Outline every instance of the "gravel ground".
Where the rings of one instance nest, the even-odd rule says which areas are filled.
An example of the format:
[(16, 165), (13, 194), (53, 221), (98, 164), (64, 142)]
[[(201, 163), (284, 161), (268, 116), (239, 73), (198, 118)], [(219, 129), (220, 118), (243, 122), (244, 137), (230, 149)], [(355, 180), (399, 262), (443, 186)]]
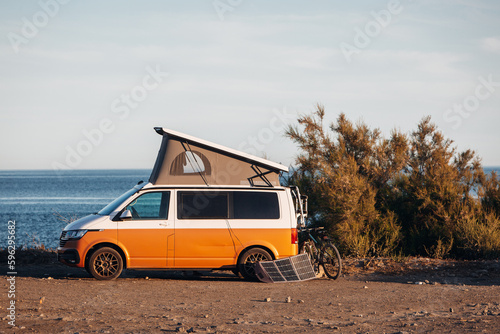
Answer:
[(500, 329), (500, 264), (499, 260), (474, 262), (446, 261), (423, 258), (411, 258), (401, 262), (385, 259), (347, 259), (343, 276), (337, 280), (319, 279), (304, 282), (273, 284), (243, 281), (229, 272), (204, 272), (200, 273), (153, 271), (125, 271), (119, 279), (107, 282), (94, 280), (84, 270), (67, 267), (52, 261), (44, 264), (19, 264), (15, 280), (16, 299), (15, 328), (9, 325), (7, 316), (9, 281), (2, 275), (0, 308), (2, 320), (0, 332), (29, 333), (163, 333), (168, 332), (217, 333), (425, 333), (498, 333)]

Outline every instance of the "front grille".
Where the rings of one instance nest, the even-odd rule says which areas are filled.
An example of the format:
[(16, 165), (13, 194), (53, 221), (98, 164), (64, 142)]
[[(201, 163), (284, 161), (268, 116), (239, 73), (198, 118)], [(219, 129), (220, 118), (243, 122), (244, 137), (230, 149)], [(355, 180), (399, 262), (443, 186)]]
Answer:
[(62, 247), (64, 247), (67, 241), (68, 240), (60, 240), (59, 246)]

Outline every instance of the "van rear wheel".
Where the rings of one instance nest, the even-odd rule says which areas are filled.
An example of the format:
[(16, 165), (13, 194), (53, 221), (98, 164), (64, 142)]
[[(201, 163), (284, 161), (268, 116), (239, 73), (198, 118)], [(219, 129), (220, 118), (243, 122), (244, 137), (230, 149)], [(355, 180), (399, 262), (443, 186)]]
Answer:
[(255, 272), (255, 264), (260, 261), (271, 261), (272, 259), (271, 255), (265, 250), (260, 248), (253, 248), (248, 250), (239, 258), (238, 263), (238, 271), (245, 279), (250, 280), (258, 280)]
[(121, 274), (123, 267), (123, 261), (121, 256), (115, 249), (107, 247), (103, 247), (96, 250), (91, 256), (89, 260), (88, 269), (91, 275), (95, 278), (99, 280), (112, 280), (116, 278)]

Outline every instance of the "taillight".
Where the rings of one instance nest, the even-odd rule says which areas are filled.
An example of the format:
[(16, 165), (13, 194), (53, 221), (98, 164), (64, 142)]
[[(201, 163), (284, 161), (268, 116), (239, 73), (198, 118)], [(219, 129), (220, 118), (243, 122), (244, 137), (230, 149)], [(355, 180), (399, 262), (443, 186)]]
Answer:
[(298, 232), (296, 228), (292, 228), (291, 231), (291, 243), (294, 244), (298, 244)]

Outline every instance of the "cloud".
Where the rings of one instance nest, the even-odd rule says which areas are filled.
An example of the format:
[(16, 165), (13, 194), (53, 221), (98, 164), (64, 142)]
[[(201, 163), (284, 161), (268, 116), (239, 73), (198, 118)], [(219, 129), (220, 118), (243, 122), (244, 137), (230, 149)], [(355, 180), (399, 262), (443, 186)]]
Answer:
[(481, 41), (481, 45), (484, 50), (498, 54), (500, 54), (500, 38), (498, 37), (486, 37), (488, 38), (483, 38)]

